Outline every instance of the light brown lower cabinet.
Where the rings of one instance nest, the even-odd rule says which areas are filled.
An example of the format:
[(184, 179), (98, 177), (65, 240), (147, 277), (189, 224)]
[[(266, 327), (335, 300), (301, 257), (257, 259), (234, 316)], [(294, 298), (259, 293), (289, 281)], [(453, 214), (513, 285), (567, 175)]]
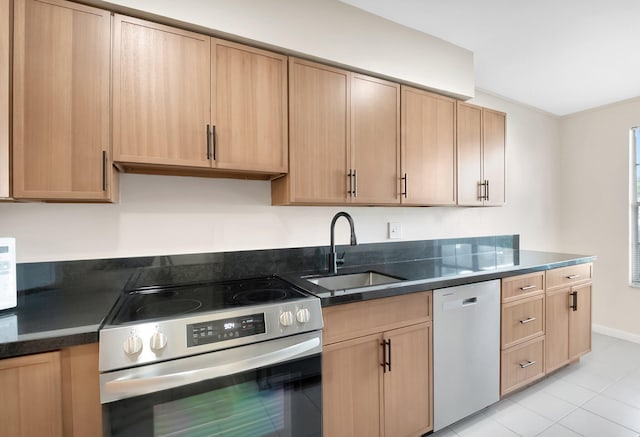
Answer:
[(542, 336), (515, 346), (503, 351), (501, 355), (501, 395), (505, 395), (534, 381), (541, 378), (545, 375), (544, 364), (544, 346), (545, 338)]
[(63, 435), (62, 412), (61, 355), (59, 351), (0, 360), (0, 391), (2, 398), (0, 413), (0, 437), (14, 437), (47, 436), (54, 437)]
[(591, 350), (591, 311), (592, 263), (584, 263), (540, 272), (510, 277), (502, 279), (501, 392), (503, 396), (525, 386), (546, 375), (574, 361)]
[(432, 373), (431, 369), (432, 351), (432, 326), (431, 321), (386, 332), (383, 336), (384, 340), (388, 342), (388, 372), (383, 372), (384, 388), (384, 436), (421, 436), (424, 432), (433, 429), (432, 410)]
[(548, 317), (547, 324), (546, 371), (550, 372), (569, 363), (591, 350), (591, 282), (564, 288), (557, 290), (547, 291), (547, 311)]
[(98, 345), (96, 343), (63, 349), (63, 350), (0, 360), (0, 391), (1, 395), (0, 408), (0, 437), (15, 437), (98, 436), (102, 434), (101, 415), (101, 408), (99, 396)]
[(380, 402), (383, 390), (382, 374), (380, 364), (382, 335), (375, 334), (326, 346), (323, 350), (322, 372), (323, 382), (323, 435), (328, 437), (345, 435), (360, 436), (380, 436), (381, 410)]
[(501, 380), (500, 394), (503, 396), (545, 376), (544, 360), (545, 328), (545, 300), (544, 287), (545, 271), (529, 274), (520, 275), (502, 279), (501, 338)]
[(336, 436), (385, 436), (392, 437), (419, 436), (433, 429), (431, 292), (423, 292), (325, 308), (325, 345), (323, 349), (323, 435), (327, 437)]
[(102, 410), (100, 400), (100, 392), (98, 358), (98, 343), (94, 343), (62, 349), (61, 353), (62, 369), (63, 430), (65, 436), (102, 436)]

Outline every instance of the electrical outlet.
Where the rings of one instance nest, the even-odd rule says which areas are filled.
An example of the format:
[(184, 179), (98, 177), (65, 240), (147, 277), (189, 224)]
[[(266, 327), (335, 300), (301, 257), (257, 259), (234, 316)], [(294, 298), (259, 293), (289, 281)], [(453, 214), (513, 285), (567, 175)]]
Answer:
[(402, 237), (402, 227), (401, 223), (397, 222), (389, 222), (388, 225), (388, 235), (389, 239), (401, 239)]

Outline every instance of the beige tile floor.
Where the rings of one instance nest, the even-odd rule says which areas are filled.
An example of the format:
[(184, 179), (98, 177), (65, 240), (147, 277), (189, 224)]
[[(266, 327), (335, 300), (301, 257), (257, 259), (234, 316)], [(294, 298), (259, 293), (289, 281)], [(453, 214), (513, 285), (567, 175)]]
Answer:
[(540, 382), (432, 435), (432, 437), (515, 437), (519, 436), (564, 437), (584, 436), (589, 437), (640, 437), (640, 344), (633, 343), (598, 334), (593, 334), (592, 352), (582, 358), (580, 362), (562, 369)]

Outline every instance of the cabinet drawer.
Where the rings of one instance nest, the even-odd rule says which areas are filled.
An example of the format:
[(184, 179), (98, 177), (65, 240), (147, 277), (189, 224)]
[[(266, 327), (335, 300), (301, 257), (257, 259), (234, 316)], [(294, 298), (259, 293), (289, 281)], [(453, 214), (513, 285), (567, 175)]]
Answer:
[(324, 328), (323, 333), (323, 341), (325, 345), (336, 342), (350, 339), (431, 320), (431, 304), (432, 292), (428, 291), (372, 300), (368, 301), (331, 306), (323, 309)]
[(585, 263), (587, 264), (582, 264), (554, 269), (547, 271), (546, 276), (547, 288), (552, 288), (575, 284), (586, 280), (590, 280), (592, 276), (592, 263)]
[(502, 348), (505, 349), (527, 340), (540, 336), (544, 334), (544, 294), (527, 299), (505, 304), (502, 307)]
[(537, 272), (534, 273), (516, 276), (502, 279), (502, 302), (507, 302), (544, 293), (544, 272)]
[(509, 349), (502, 352), (501, 359), (501, 396), (526, 385), (543, 376), (544, 376), (544, 337), (540, 337)]

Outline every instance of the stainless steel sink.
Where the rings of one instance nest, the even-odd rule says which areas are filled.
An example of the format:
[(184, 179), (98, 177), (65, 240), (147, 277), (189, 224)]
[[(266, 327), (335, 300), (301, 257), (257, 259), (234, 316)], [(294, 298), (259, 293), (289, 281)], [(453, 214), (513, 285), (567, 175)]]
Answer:
[(329, 290), (341, 290), (359, 288), (369, 287), (400, 282), (403, 280), (397, 278), (374, 272), (366, 272), (364, 273), (349, 274), (341, 275), (307, 278), (303, 278), (308, 281), (320, 286)]

